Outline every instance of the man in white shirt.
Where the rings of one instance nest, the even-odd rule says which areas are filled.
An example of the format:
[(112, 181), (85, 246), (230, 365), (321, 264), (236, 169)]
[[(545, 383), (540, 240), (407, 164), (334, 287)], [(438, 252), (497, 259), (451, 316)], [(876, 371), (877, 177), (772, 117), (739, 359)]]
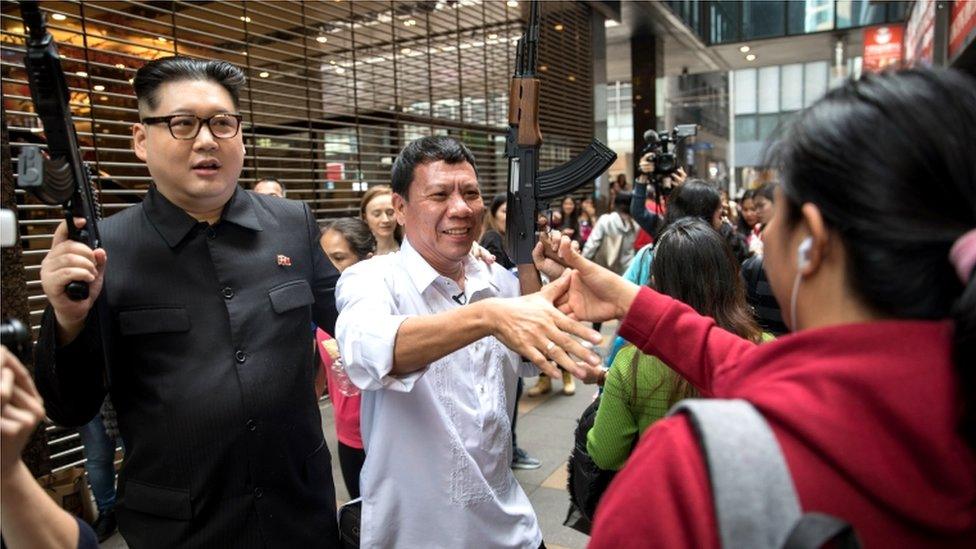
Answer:
[[(404, 148), (393, 167), (394, 210), (406, 234), (400, 251), (361, 262), (345, 271), (336, 289), (340, 313), (336, 330), (349, 377), (362, 391), (361, 425), (367, 458), (360, 477), (363, 497), (361, 536), (362, 547), (419, 547), (538, 548), (543, 538), (530, 502), (511, 472), (511, 420), (517, 376), (537, 374), (536, 368), (520, 359), (523, 355), (548, 374), (557, 376), (556, 363), (583, 378), (599, 366), (599, 358), (573, 338), (572, 334), (598, 343), (600, 335), (563, 315), (552, 304), (570, 282), (565, 276), (535, 294), (519, 298), (518, 279), (497, 265), (487, 266), (468, 254), (480, 234), (484, 208), (472, 154), (458, 140), (443, 136), (420, 138)], [(575, 356), (589, 363), (576, 363)]]

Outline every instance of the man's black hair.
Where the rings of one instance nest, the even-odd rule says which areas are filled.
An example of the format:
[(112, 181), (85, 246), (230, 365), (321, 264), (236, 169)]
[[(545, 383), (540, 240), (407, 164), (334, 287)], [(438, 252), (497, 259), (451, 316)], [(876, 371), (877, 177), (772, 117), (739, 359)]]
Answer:
[(415, 168), (420, 165), (438, 161), (443, 161), (448, 164), (457, 164), (465, 161), (473, 167), (477, 178), (477, 168), (474, 156), (466, 146), (457, 139), (447, 136), (430, 136), (417, 139), (405, 146), (398, 156), (392, 167), (392, 191), (407, 200), (410, 186), (414, 176)]
[(136, 73), (133, 84), (139, 104), (153, 111), (158, 105), (157, 89), (163, 84), (171, 82), (191, 80), (209, 80), (221, 85), (231, 95), (235, 108), (239, 108), (239, 93), (246, 81), (244, 73), (236, 66), (226, 61), (197, 59), (183, 56), (171, 56), (150, 61), (142, 66)]

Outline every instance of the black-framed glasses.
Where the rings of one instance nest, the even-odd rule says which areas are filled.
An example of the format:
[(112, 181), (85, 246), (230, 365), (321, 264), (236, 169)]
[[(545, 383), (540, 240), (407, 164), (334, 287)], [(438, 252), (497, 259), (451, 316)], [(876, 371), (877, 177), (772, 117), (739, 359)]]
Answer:
[(227, 113), (220, 113), (207, 118), (201, 118), (194, 115), (181, 114), (144, 118), (140, 121), (145, 124), (153, 124), (166, 123), (173, 138), (180, 140), (191, 140), (197, 137), (203, 123), (207, 124), (210, 132), (215, 138), (222, 139), (233, 138), (238, 134), (243, 117), (239, 114)]

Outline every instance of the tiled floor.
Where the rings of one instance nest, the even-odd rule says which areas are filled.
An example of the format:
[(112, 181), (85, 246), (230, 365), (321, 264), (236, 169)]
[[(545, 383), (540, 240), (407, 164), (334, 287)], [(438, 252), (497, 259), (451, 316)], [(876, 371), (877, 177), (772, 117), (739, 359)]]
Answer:
[[(516, 470), (516, 477), (531, 500), (541, 526), (547, 547), (554, 549), (585, 548), (588, 537), (562, 525), (568, 510), (567, 476), (566, 461), (573, 445), (573, 434), (577, 418), (591, 401), (596, 391), (595, 387), (576, 383), (577, 390), (575, 396), (565, 396), (561, 394), (562, 382), (554, 380), (551, 394), (535, 398), (523, 397), (519, 404), (519, 418), (517, 424), (518, 445), (543, 462), (538, 470)], [(337, 444), (331, 405), (326, 401), (321, 405), (324, 434), (332, 455), (337, 455)], [(332, 469), (338, 501), (343, 504), (348, 498), (338, 465)], [(100, 546), (105, 549), (123, 549), (127, 547), (120, 535), (116, 534)], [(525, 389), (532, 387), (536, 383), (536, 378), (525, 378)], [(603, 326), (603, 334), (613, 334), (613, 324)]]

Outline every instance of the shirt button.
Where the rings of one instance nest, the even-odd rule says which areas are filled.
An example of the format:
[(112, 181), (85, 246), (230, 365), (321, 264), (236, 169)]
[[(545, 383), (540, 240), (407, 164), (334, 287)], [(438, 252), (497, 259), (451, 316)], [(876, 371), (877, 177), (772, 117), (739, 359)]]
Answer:
[(256, 429), (256, 422), (252, 419), (248, 419), (245, 425), (249, 431), (255, 431)]
[(222, 290), (222, 294), (225, 299), (230, 299), (234, 296), (234, 292), (232, 288), (228, 286), (229, 287), (224, 287)]
[(261, 487), (256, 487), (253, 492), (255, 497), (255, 498), (259, 498), (259, 499), (263, 497), (263, 491)]
[(216, 238), (216, 230), (211, 226), (209, 226), (206, 230), (207, 239), (212, 240)]
[(246, 359), (246, 353), (242, 350), (237, 350), (235, 354), (235, 358), (238, 363), (244, 363)]

